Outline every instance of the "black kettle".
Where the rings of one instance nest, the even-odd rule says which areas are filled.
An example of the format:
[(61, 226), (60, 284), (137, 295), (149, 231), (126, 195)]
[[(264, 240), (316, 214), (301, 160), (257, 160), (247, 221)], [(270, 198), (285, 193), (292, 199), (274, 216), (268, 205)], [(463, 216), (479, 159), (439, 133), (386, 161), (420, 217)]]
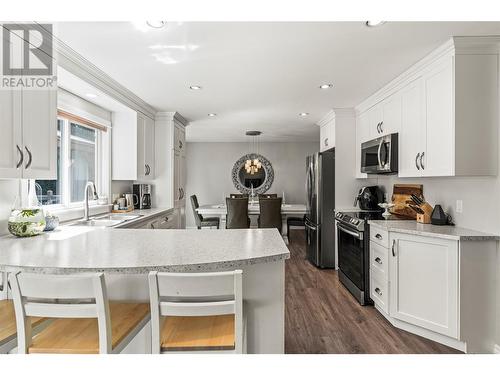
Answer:
[(362, 210), (381, 210), (383, 209), (377, 205), (383, 202), (384, 195), (382, 189), (378, 186), (365, 186), (360, 189), (357, 196), (355, 197), (354, 204), (355, 208), (359, 204), (359, 208)]

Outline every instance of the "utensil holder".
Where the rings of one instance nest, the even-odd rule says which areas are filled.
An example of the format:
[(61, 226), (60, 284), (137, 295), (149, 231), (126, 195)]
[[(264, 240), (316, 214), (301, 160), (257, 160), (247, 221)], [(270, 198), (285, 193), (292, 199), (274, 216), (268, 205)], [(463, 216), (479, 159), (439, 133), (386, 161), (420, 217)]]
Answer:
[(425, 212), (422, 214), (417, 214), (416, 219), (417, 222), (425, 224), (430, 224), (431, 222), (431, 217), (433, 209), (433, 207), (426, 202), (420, 206), (420, 208)]

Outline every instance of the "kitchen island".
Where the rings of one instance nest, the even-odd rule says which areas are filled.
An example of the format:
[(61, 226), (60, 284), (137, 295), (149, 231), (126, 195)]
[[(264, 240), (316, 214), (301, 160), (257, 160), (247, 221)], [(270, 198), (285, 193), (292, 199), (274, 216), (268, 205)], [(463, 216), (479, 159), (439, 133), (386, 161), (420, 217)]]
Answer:
[[(30, 238), (17, 238), (9, 235), (0, 237), (0, 271), (11, 272), (19, 271), (56, 274), (67, 274), (83, 272), (105, 272), (109, 299), (117, 300), (149, 301), (147, 275), (149, 271), (186, 272), (208, 272), (241, 269), (243, 273), (243, 295), (247, 320), (247, 337), (248, 353), (284, 353), (284, 262), (291, 255), (277, 229), (247, 229), (223, 231), (123, 229), (93, 228), (74, 226), (64, 226), (53, 232)], [(149, 323), (126, 352), (142, 353), (149, 351)]]

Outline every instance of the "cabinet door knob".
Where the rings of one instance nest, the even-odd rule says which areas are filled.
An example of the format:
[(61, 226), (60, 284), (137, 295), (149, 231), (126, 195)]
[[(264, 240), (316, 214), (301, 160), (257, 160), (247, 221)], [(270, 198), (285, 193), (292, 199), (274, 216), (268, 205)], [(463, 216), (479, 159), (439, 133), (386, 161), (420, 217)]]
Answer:
[(328, 146), (328, 138), (325, 138), (324, 143), (325, 146)]
[(20, 145), (16, 145), (17, 149), (19, 153), (20, 158), (16, 166), (16, 170), (17, 169), (23, 164), (24, 159), (24, 155), (22, 149), (18, 146)]
[(422, 170), (426, 169), (425, 168), (424, 164), (423, 163), (423, 159), (425, 152), (422, 152), (420, 158), (420, 165)]
[(392, 254), (394, 258), (396, 256), (395, 251), (396, 240), (394, 239), (392, 242)]
[(31, 166), (32, 160), (32, 154), (29, 149), (25, 146), (25, 148), (28, 154), (28, 159), (29, 157), (27, 164), (26, 163), (25, 169), (29, 168)]
[(378, 288), (375, 288), (375, 292), (381, 296), (382, 296), (383, 293), (382, 292), (380, 289), (381, 288), (376, 287)]
[(374, 236), (378, 239), (381, 240), (382, 239), (382, 235), (378, 233)]
[(420, 154), (421, 153), (418, 153), (415, 158), (415, 164), (417, 169), (420, 170), (420, 166), (418, 165), (418, 161)]
[(383, 263), (381, 259), (378, 257), (375, 258), (375, 262), (376, 262), (380, 264), (382, 264)]

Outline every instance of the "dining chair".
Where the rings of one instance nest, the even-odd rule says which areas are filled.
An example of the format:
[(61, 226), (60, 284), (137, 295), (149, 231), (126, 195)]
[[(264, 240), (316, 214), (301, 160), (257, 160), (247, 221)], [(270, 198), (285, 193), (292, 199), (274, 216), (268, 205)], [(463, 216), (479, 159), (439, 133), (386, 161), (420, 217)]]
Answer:
[(226, 272), (202, 273), (166, 273), (153, 271), (149, 273), (150, 306), (151, 310), (151, 345), (153, 354), (184, 352), (205, 353), (221, 352), (228, 353), (246, 353), (246, 326), (243, 309), (242, 288), (242, 270)]
[(250, 219), (248, 215), (248, 197), (246, 198), (226, 198), (227, 215), (226, 218), (226, 229), (244, 229), (250, 227)]
[[(23, 354), (34, 353), (89, 354), (121, 352), (147, 323), (150, 318), (149, 303), (139, 303), (108, 302), (104, 273), (69, 275), (50, 275), (19, 272), (10, 275), (17, 328), (18, 352)], [(31, 330), (30, 317), (51, 318), (51, 322), (40, 333), (33, 335)]]
[(249, 196), (249, 194), (230, 194), (230, 198), (248, 198)]
[(200, 214), (199, 214), (197, 210), (199, 206), (198, 200), (196, 195), (192, 195), (190, 198), (193, 212), (197, 228), (200, 229), (203, 227), (215, 227), (219, 230), (220, 222), (220, 218), (216, 217), (204, 217)]
[(277, 198), (277, 194), (260, 194), (258, 195), (259, 199), (264, 198)]
[(258, 218), (258, 228), (277, 228), (281, 234), (282, 230), (282, 213), (281, 215), (282, 197), (278, 198), (263, 198), (259, 199), (260, 214)]
[(290, 236), (290, 229), (292, 226), (299, 227), (304, 227), (305, 229), (305, 219), (306, 215), (305, 214), (302, 218), (300, 217), (288, 217), (287, 220), (287, 232), (289, 238)]

